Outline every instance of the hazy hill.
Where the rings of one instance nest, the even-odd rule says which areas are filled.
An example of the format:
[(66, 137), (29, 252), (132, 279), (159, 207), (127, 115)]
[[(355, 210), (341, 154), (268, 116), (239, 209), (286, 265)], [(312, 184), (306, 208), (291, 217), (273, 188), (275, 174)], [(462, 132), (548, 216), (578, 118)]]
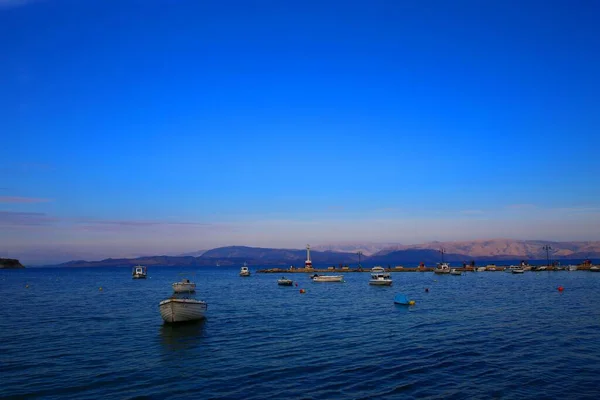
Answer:
[[(408, 249), (404, 250), (393, 251), (385, 254), (371, 256), (365, 260), (371, 264), (402, 264), (407, 267), (412, 267), (416, 266), (421, 262), (425, 263), (426, 265), (431, 266), (441, 261), (441, 254), (438, 250), (428, 249)], [(444, 261), (451, 262), (468, 262), (472, 259), (469, 255), (455, 253), (444, 253)]]
[[(240, 265), (245, 262), (249, 265), (292, 265), (299, 266), (303, 265), (306, 258), (306, 250), (260, 248), (241, 246), (229, 246), (206, 251), (200, 257), (184, 256), (158, 256), (148, 257), (108, 259), (97, 261), (87, 261), (81, 260), (58, 264), (57, 267), (106, 267), (142, 265), (147, 266), (214, 266), (218, 264), (222, 266)], [(322, 252), (311, 250), (311, 259), (315, 265), (333, 265), (354, 263), (358, 262), (358, 256), (352, 253)]]
[(56, 266), (63, 267), (104, 267), (127, 266), (143, 265), (146, 266), (193, 266), (198, 265), (196, 258), (191, 256), (185, 257), (161, 256), (150, 256), (152, 257), (126, 258), (121, 258), (115, 259), (111, 258), (99, 261), (88, 261), (80, 260), (59, 264)]
[[(235, 262), (236, 264), (246, 262), (251, 265), (294, 265), (298, 266), (303, 265), (306, 258), (306, 250), (292, 249), (281, 249), (263, 248), (240, 246), (227, 246), (206, 251), (199, 259), (219, 261), (219, 265), (226, 265)], [(315, 265), (324, 264), (338, 265), (340, 263), (352, 263), (358, 261), (358, 255), (351, 253), (347, 253), (324, 251), (315, 251), (311, 249), (311, 259)]]
[(329, 251), (347, 253), (356, 253), (360, 251), (364, 256), (369, 256), (378, 252), (384, 249), (400, 245), (397, 243), (385, 243), (353, 242), (346, 242), (344, 243), (337, 243), (316, 245), (311, 247), (311, 251), (313, 249), (319, 251)]
[(487, 260), (498, 259), (546, 259), (546, 252), (543, 246), (549, 246), (553, 249), (549, 253), (550, 257), (555, 259), (574, 258), (595, 258), (600, 257), (600, 242), (559, 242), (528, 240), (497, 239), (489, 240), (462, 241), (452, 242), (430, 242), (421, 244), (392, 246), (375, 253), (372, 257), (381, 257), (401, 250), (418, 249), (423, 250), (427, 249), (436, 250), (443, 248), (448, 255), (453, 254), (463, 255), (470, 258)]

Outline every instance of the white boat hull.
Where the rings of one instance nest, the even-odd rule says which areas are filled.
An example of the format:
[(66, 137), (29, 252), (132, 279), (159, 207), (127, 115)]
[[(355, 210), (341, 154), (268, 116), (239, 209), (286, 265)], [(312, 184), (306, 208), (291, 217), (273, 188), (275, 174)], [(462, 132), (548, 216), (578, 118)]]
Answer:
[(339, 275), (340, 276), (322, 276), (312, 277), (311, 279), (315, 282), (342, 282), (343, 280), (343, 276)]
[(172, 285), (173, 289), (175, 293), (186, 293), (195, 292), (196, 288), (196, 284), (194, 283), (185, 283), (177, 282)]
[(392, 281), (391, 279), (377, 280), (373, 280), (373, 279), (369, 281), (370, 286), (371, 285), (384, 286), (390, 286), (392, 285)]
[(207, 309), (207, 304), (202, 301), (191, 299), (180, 299), (172, 298), (160, 302), (159, 307), (161, 316), (165, 322), (172, 323), (199, 320), (203, 319), (205, 317), (205, 313)]

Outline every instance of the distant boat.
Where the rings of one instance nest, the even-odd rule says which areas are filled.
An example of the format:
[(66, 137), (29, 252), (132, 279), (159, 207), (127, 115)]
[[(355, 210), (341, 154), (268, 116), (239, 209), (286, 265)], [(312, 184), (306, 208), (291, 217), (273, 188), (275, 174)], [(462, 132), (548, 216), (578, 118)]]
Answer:
[(462, 275), (462, 272), (457, 270), (458, 269), (451, 269), (450, 272), (451, 275)]
[(578, 268), (578, 266), (576, 265), (568, 265), (567, 268), (568, 271), (576, 271)]
[(278, 285), (285, 286), (291, 286), (293, 285), (293, 281), (284, 277), (283, 277), (277, 281)]
[(196, 284), (192, 282), (188, 279), (183, 279), (182, 281), (174, 283), (172, 285), (174, 292), (177, 293), (195, 292), (196, 288)]
[(593, 267), (590, 267), (589, 271), (594, 272), (600, 272), (600, 267), (596, 266), (591, 266)]
[(239, 275), (242, 277), (247, 277), (251, 276), (251, 273), (246, 264), (245, 262), (244, 265), (241, 267)]
[(139, 266), (135, 266), (132, 271), (132, 275), (133, 279), (146, 279), (147, 277), (147, 268), (143, 266), (137, 265)]
[(449, 264), (444, 262), (445, 263), (438, 263), (437, 267), (434, 269), (434, 273), (439, 274), (448, 274), (450, 273), (450, 269)]
[(523, 274), (525, 272), (524, 268), (520, 267), (516, 267), (518, 268), (515, 268), (511, 270), (512, 274)]
[(379, 266), (371, 268), (371, 279), (369, 280), (369, 284), (372, 285), (388, 286), (392, 285), (392, 279), (390, 273), (386, 272), (384, 268)]
[(161, 316), (165, 322), (170, 323), (184, 322), (204, 319), (207, 308), (207, 303), (199, 300), (186, 298), (179, 298), (171, 297), (171, 298), (164, 300), (159, 303), (159, 308)]
[(311, 276), (311, 280), (314, 282), (343, 282), (343, 275), (321, 275), (315, 274)]

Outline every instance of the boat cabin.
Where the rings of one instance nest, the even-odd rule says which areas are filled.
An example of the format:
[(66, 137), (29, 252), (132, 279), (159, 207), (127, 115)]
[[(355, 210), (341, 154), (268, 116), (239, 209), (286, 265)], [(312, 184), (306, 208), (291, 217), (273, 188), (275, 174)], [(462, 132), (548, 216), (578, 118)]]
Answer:
[(146, 278), (147, 274), (147, 270), (146, 267), (142, 266), (136, 266), (133, 268), (132, 275), (134, 279), (142, 279)]

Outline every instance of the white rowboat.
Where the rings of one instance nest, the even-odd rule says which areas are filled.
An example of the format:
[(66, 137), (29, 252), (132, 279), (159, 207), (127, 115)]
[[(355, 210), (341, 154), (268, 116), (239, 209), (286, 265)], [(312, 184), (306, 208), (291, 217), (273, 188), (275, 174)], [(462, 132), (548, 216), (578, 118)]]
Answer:
[(165, 322), (170, 323), (182, 322), (200, 320), (204, 318), (207, 307), (207, 303), (203, 301), (192, 299), (170, 298), (159, 302), (159, 308), (161, 316)]

